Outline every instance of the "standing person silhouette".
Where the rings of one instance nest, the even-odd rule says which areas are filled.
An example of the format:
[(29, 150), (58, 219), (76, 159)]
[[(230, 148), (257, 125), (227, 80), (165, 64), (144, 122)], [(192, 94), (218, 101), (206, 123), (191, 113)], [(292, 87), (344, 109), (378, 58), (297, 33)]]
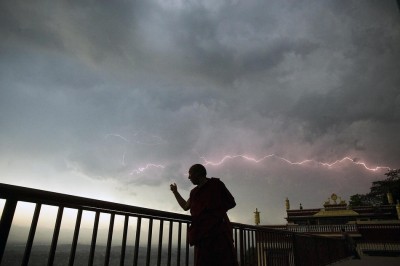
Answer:
[(189, 168), (189, 179), (196, 187), (191, 190), (189, 199), (187, 201), (181, 196), (175, 183), (169, 186), (179, 204), (185, 211), (190, 210), (192, 218), (192, 222), (188, 231), (188, 238), (189, 244), (195, 248), (194, 259), (195, 266), (237, 266), (236, 253), (233, 244), (232, 228), (226, 212), (236, 206), (234, 198), (220, 179), (216, 178), (208, 178), (206, 170), (204, 166), (200, 164), (195, 164)]
[(358, 253), (356, 243), (350, 236), (348, 232), (346, 232), (344, 228), (341, 229), (342, 233), (342, 237), (345, 241), (348, 253), (351, 255), (353, 259), (361, 259), (360, 255)]

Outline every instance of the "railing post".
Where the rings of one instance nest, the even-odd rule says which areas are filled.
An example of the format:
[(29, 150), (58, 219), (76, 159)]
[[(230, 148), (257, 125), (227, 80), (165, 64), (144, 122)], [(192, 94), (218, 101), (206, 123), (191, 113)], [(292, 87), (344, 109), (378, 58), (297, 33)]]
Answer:
[[(169, 227), (168, 244), (167, 266), (170, 266), (171, 264), (172, 245), (172, 239), (173, 227), (173, 223), (171, 220), (169, 223)], [(180, 249), (180, 246), (179, 247)]]
[(34, 215), (33, 216), (29, 233), (27, 242), (25, 248), (24, 257), (23, 255), (22, 265), (28, 265), (29, 260), (30, 258), (31, 250), (35, 234), (39, 217), (41, 208), (41, 204), (39, 203), (37, 203), (35, 207)]
[(75, 257), (77, 245), (80, 228), (82, 216), (82, 209), (79, 209), (77, 215), (76, 221), (75, 224), (75, 228), (72, 242), (70, 254), (69, 261), (68, 265), (71, 266), (75, 265), (74, 264)]
[(16, 200), (8, 199), (6, 201), (0, 223), (0, 263), (1, 263), (4, 253), (11, 226), (15, 211), (17, 205), (17, 201)]
[(186, 251), (185, 256), (185, 265), (188, 266), (189, 264), (189, 243), (188, 236), (189, 224), (187, 224), (186, 229), (186, 236), (185, 251)]
[(137, 223), (136, 234), (135, 241), (134, 256), (133, 265), (136, 266), (138, 265), (138, 260), (139, 248), (140, 242), (141, 224), (141, 217), (137, 217)]
[(240, 249), (240, 265), (243, 266), (245, 265), (244, 252), (244, 237), (243, 233), (244, 235), (243, 229), (241, 226), (239, 229), (239, 233)]
[(256, 256), (256, 251), (255, 236), (255, 231), (251, 231), (251, 240), (252, 244), (251, 251), (252, 261), (253, 261), (257, 262), (257, 266), (258, 264), (258, 260)]
[(54, 263), (55, 252), (57, 245), (60, 229), (63, 213), (64, 207), (62, 206), (60, 206), (57, 213), (57, 216), (54, 230), (53, 235), (48, 261), (48, 266), (52, 266)]
[(97, 235), (99, 222), (100, 212), (98, 211), (96, 211), (92, 236), (91, 246), (90, 249), (89, 260), (88, 264), (89, 266), (93, 265), (94, 260), (95, 246), (96, 248)]
[(177, 259), (177, 266), (180, 266), (181, 260), (181, 251), (182, 245), (181, 247), (182, 243), (181, 244), (182, 240), (182, 222), (179, 222), (178, 225), (178, 244), (177, 248), (178, 246)]
[(293, 233), (292, 232), (291, 237), (293, 245), (294, 264), (295, 265), (301, 265), (300, 260), (300, 258), (298, 254), (297, 247), (297, 242), (296, 235), (297, 234)]
[(110, 219), (108, 235), (106, 251), (104, 265), (107, 266), (109, 265), (110, 256), (112, 240), (113, 232), (114, 225), (115, 215), (116, 214), (112, 213)]
[(124, 223), (123, 234), (121, 249), (120, 261), (120, 265), (123, 266), (125, 261), (126, 246), (127, 238), (128, 227), (129, 217), (128, 215), (125, 215)]
[(149, 218), (149, 222), (148, 235), (147, 252), (146, 259), (146, 266), (150, 266), (151, 250), (152, 236), (153, 222), (153, 218)]
[(162, 248), (163, 232), (163, 228), (164, 220), (160, 220), (159, 237), (158, 249), (157, 260), (157, 266), (161, 266), (161, 262)]

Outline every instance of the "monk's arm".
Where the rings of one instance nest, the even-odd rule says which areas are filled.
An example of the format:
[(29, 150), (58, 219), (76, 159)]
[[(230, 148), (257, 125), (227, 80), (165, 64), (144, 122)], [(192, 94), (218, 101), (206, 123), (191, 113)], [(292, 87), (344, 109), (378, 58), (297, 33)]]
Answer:
[(177, 189), (177, 187), (175, 183), (173, 185), (172, 183), (170, 187), (178, 203), (182, 208), (182, 209), (186, 211), (190, 209), (190, 199), (187, 201), (181, 196)]

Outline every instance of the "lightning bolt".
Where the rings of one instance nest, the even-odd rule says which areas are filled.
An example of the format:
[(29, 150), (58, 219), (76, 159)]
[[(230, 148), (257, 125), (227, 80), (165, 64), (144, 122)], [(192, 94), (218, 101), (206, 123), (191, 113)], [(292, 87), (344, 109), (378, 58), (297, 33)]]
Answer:
[(167, 142), (161, 138), (161, 137), (147, 133), (147, 132), (140, 130), (139, 131), (135, 131), (133, 137), (135, 137), (135, 138), (134, 142), (138, 144), (144, 145), (148, 145), (150, 146), (155, 145), (159, 145), (164, 144)]
[(108, 139), (109, 137), (113, 137), (121, 139), (126, 142), (128, 142), (130, 141), (126, 138), (118, 134), (106, 134), (105, 138)]
[(154, 164), (150, 163), (146, 164), (146, 166), (137, 168), (138, 169), (131, 170), (133, 171), (129, 174), (131, 175), (135, 174), (139, 174), (142, 173), (150, 168), (165, 168), (165, 166), (161, 165)]
[(223, 157), (220, 161), (214, 162), (208, 160), (204, 157), (200, 157), (205, 161), (204, 165), (207, 166), (207, 165), (218, 166), (224, 163), (228, 160), (232, 160), (238, 158), (244, 159), (255, 163), (259, 163), (270, 158), (276, 158), (281, 160), (289, 164), (294, 165), (303, 165), (311, 163), (315, 163), (329, 168), (342, 163), (348, 161), (356, 165), (359, 165), (363, 167), (367, 170), (375, 172), (384, 169), (389, 170), (392, 168), (385, 166), (381, 166), (371, 167), (367, 166), (367, 164), (363, 162), (359, 162), (355, 159), (351, 159), (350, 157), (345, 157), (339, 160), (330, 163), (317, 161), (313, 159), (307, 159), (302, 161), (296, 162), (291, 161), (283, 157), (278, 156), (274, 154), (270, 154), (260, 158), (256, 158), (246, 155), (227, 155)]

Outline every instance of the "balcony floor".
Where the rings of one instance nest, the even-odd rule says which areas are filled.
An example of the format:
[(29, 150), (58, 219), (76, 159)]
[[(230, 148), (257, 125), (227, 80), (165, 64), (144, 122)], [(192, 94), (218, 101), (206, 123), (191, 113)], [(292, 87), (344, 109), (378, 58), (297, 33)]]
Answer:
[(383, 266), (396, 266), (400, 265), (400, 257), (392, 257), (372, 256), (361, 256), (360, 260), (347, 259), (330, 265), (333, 266), (376, 266), (374, 265)]

